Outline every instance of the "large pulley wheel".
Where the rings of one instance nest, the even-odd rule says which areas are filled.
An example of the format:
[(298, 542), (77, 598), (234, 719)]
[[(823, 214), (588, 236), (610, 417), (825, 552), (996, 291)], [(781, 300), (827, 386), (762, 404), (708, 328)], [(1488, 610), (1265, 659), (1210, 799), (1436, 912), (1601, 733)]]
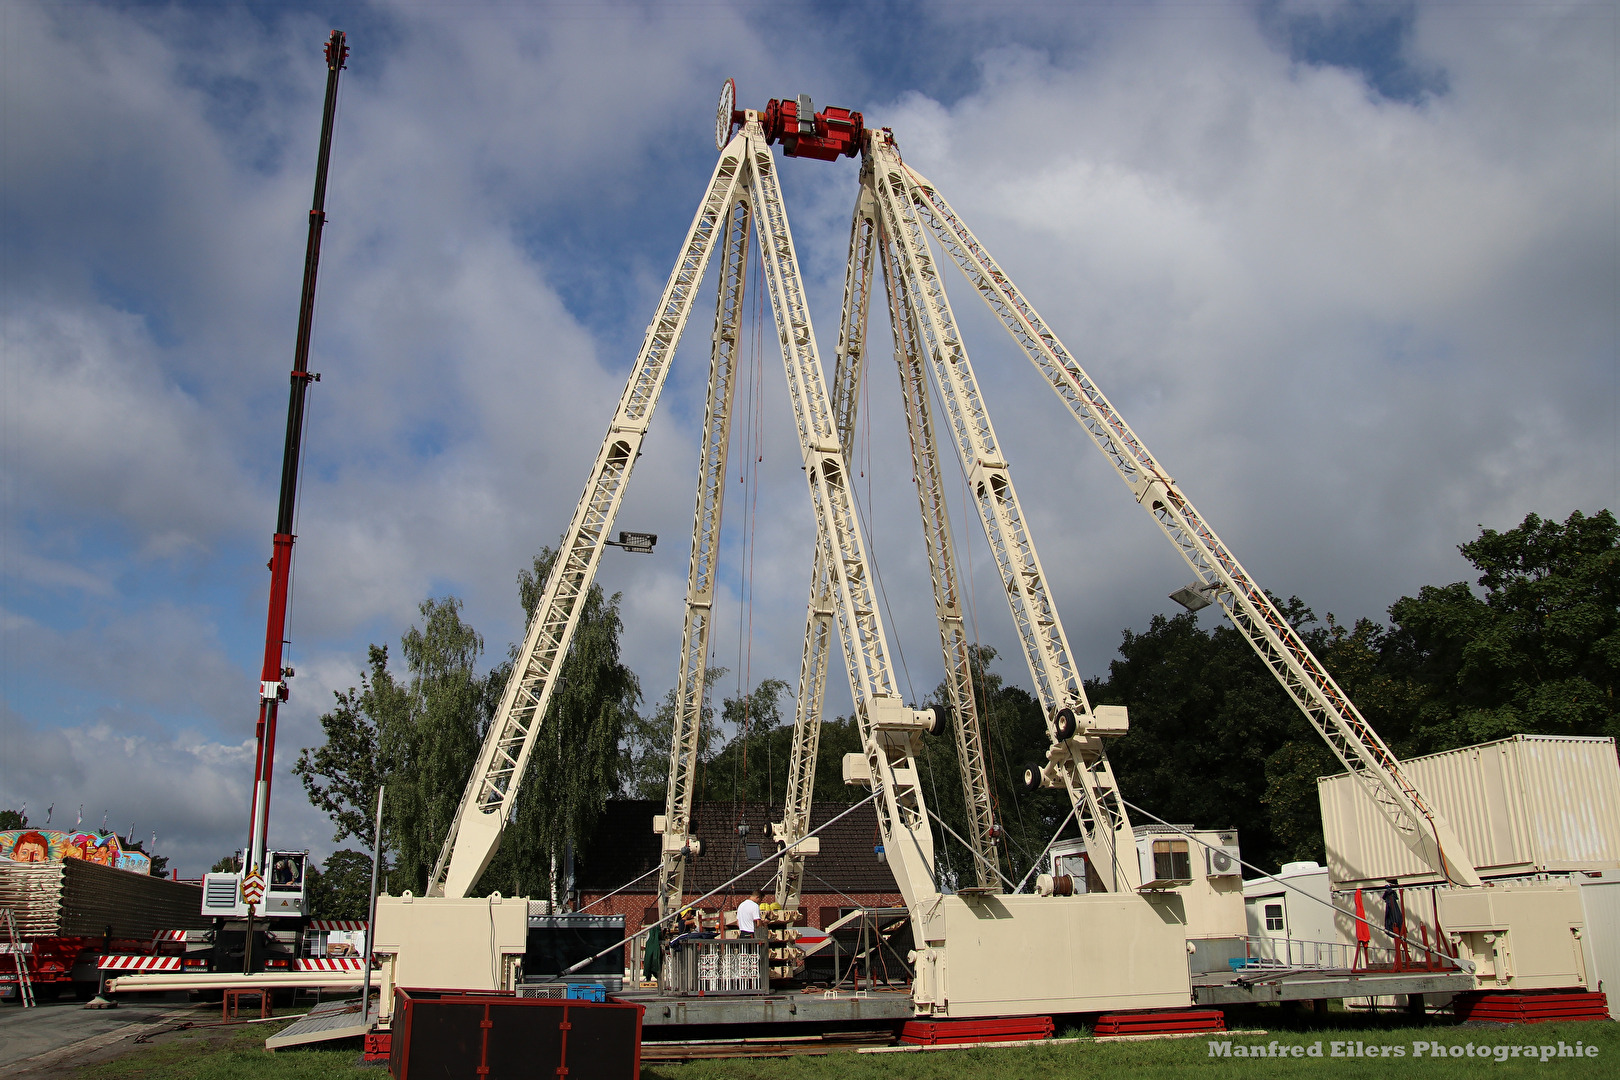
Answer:
[(723, 150), (729, 141), (732, 124), (732, 116), (735, 105), (735, 79), (728, 78), (722, 87), (717, 110), (715, 134), (716, 150)]
[(1073, 738), (1077, 730), (1077, 720), (1072, 709), (1066, 707), (1058, 711), (1054, 720), (1054, 724), (1058, 741), (1064, 741)]
[(1041, 766), (1034, 764), (1028, 764), (1023, 770), (1021, 780), (1022, 786), (1026, 792), (1035, 792), (1041, 788), (1043, 779)]

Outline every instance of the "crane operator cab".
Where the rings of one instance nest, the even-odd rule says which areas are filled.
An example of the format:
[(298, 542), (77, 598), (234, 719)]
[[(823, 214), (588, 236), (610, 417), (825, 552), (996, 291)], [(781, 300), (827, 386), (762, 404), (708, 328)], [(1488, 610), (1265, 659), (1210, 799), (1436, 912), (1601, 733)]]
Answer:
[[(304, 918), (308, 910), (306, 878), (309, 853), (301, 851), (277, 851), (266, 853), (267, 872), (259, 874), (260, 894), (255, 904), (254, 917), (283, 918)], [(247, 891), (249, 872), (239, 868), (233, 871), (209, 873), (204, 878), (202, 915), (223, 918), (246, 918), (248, 914)]]

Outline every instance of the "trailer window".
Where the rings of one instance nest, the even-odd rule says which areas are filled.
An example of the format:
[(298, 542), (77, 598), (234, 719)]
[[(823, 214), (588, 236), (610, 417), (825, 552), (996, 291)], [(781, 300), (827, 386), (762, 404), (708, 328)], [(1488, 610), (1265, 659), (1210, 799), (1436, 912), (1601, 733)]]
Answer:
[(1285, 929), (1283, 913), (1283, 906), (1279, 904), (1266, 904), (1264, 909), (1265, 915), (1265, 926), (1268, 931), (1276, 931)]
[(1153, 867), (1155, 880), (1187, 880), (1191, 878), (1191, 867), (1189, 845), (1186, 840), (1158, 840), (1153, 842)]

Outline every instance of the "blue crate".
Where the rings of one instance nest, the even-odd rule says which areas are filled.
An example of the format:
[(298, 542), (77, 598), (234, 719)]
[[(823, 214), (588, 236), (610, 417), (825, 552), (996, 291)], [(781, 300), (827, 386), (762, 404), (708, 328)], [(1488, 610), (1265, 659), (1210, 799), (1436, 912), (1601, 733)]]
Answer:
[(607, 999), (607, 990), (605, 985), (601, 983), (574, 983), (568, 985), (566, 992), (566, 999), (589, 1001), (588, 1002), (604, 1003)]

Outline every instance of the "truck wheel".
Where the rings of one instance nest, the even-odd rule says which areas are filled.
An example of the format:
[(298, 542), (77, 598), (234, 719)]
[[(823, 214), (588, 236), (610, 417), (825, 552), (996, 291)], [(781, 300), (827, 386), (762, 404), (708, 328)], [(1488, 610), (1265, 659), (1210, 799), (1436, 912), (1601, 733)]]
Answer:
[(82, 1002), (87, 1002), (96, 996), (97, 983), (86, 981), (74, 981), (72, 985), (74, 993), (76, 999)]

